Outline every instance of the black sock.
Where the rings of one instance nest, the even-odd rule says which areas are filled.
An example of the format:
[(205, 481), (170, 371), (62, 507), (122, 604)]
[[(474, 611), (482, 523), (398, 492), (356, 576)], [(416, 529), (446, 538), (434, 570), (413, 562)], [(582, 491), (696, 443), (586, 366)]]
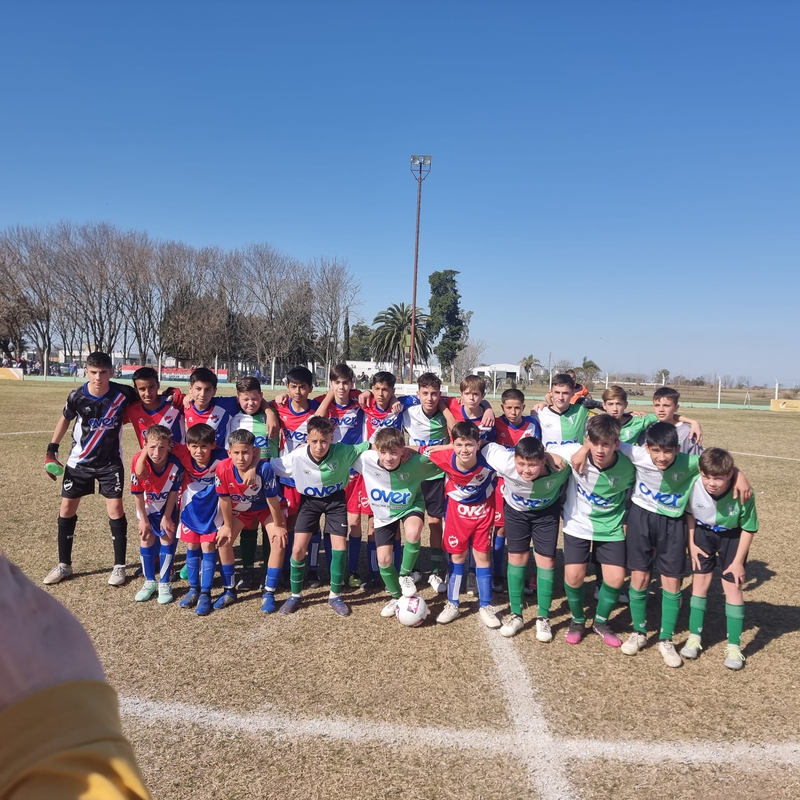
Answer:
[(262, 555), (264, 567), (266, 572), (271, 551), (271, 547), (267, 530), (264, 525), (261, 526), (262, 536)]
[(128, 526), (127, 519), (124, 515), (121, 519), (109, 519), (109, 523), (114, 550), (114, 565), (126, 565), (127, 537), (127, 528)]
[(70, 518), (58, 517), (58, 533), (57, 537), (58, 545), (58, 553), (59, 563), (71, 565), (72, 561), (71, 559), (74, 535), (78, 517), (76, 515)]

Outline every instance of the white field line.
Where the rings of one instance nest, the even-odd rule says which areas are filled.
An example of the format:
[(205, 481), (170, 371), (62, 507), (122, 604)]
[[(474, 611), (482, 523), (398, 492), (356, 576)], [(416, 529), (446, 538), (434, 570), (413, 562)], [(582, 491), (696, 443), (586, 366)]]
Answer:
[(778, 460), (784, 460), (789, 461), (800, 462), (800, 458), (779, 457), (771, 455), (759, 454), (748, 453), (735, 451), (728, 451), (733, 454), (740, 455), (773, 459)]
[(12, 432), (0, 433), (0, 436), (9, 436), (35, 434), (51, 433), (51, 430), (40, 430), (38, 431), (24, 431)]
[(542, 708), (536, 698), (528, 676), (528, 671), (511, 642), (484, 628), (491, 653), (499, 674), (501, 688), (505, 696), (516, 742), (516, 751), (522, 758), (528, 771), (530, 780), (540, 800), (566, 800), (575, 796), (564, 770), (565, 762), (559, 745), (550, 734)]

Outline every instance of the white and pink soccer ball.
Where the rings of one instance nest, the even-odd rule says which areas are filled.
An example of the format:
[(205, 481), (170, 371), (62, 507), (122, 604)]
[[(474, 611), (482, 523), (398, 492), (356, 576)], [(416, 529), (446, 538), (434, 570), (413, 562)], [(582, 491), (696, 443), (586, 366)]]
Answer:
[(398, 621), (402, 624), (409, 627), (416, 627), (422, 624), (428, 615), (428, 607), (425, 601), (422, 597), (417, 595), (410, 597), (403, 597), (399, 598), (395, 609), (395, 614)]

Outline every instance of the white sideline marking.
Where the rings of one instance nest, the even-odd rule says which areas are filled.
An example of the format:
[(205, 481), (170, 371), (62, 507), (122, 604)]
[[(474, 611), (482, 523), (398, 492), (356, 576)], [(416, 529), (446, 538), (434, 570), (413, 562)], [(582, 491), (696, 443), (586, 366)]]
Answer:
[(496, 666), (512, 723), (517, 752), (521, 755), (538, 796), (542, 800), (566, 800), (573, 797), (573, 791), (564, 771), (565, 761), (560, 746), (550, 734), (543, 712), (529, 681), (528, 672), (511, 642), (484, 628), (491, 653)]
[(799, 458), (780, 457), (771, 455), (759, 454), (748, 453), (736, 451), (728, 451), (734, 454), (748, 456), (767, 458), (771, 459), (792, 461), (796, 462), (800, 462)]
[(49, 430), (40, 430), (38, 431), (22, 431), (14, 432), (0, 433), (0, 436), (13, 436), (18, 435), (39, 434), (52, 432)]

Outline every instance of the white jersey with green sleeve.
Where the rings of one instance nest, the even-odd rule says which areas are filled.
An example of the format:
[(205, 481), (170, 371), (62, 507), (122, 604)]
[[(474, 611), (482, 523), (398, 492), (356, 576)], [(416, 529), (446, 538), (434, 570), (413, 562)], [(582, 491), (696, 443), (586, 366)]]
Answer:
[[(408, 436), (409, 444), (413, 447), (433, 446), (449, 443), (449, 435), (446, 422), (443, 414), (437, 410), (433, 417), (427, 417), (420, 403), (412, 405), (407, 405), (403, 412), (402, 419), (402, 426)], [(432, 479), (444, 477), (444, 473), (440, 470), (431, 476)]]
[[(596, 467), (588, 454), (583, 475), (572, 469), (563, 510), (564, 532), (581, 539), (600, 542), (625, 540), (622, 526), (627, 490), (634, 485), (636, 478), (636, 468), (626, 456), (618, 453), (614, 464), (602, 470)], [(548, 451), (560, 456), (568, 463), (581, 446), (577, 444), (549, 447)]]
[(633, 444), (637, 444), (639, 438), (643, 431), (651, 425), (659, 420), (654, 413), (650, 413), (643, 416), (631, 416), (627, 423), (622, 426), (620, 433), (620, 438), (621, 442)]
[(721, 497), (715, 497), (710, 495), (704, 486), (702, 480), (698, 477), (691, 491), (687, 511), (694, 516), (698, 525), (709, 530), (717, 532), (725, 532), (735, 530), (742, 530), (754, 533), (758, 531), (758, 522), (754, 496), (744, 503), (733, 497), (733, 483)]
[(562, 445), (574, 443), (582, 444), (584, 440), (586, 424), (588, 417), (588, 409), (581, 404), (573, 404), (562, 414), (553, 411), (551, 407), (546, 407), (538, 412), (538, 416), (542, 431), (542, 441), (546, 447), (553, 445)]
[(481, 452), (487, 462), (504, 480), (502, 491), (504, 501), (514, 509), (523, 513), (543, 509), (558, 502), (561, 488), (570, 476), (570, 469), (566, 467), (559, 471), (551, 471), (545, 463), (544, 475), (532, 481), (524, 481), (515, 468), (515, 454), (501, 445), (491, 443), (484, 446)]
[(324, 458), (318, 462), (311, 457), (308, 445), (304, 445), (279, 458), (272, 459), (270, 463), (275, 473), (281, 477), (290, 477), (294, 479), (297, 491), (303, 495), (320, 498), (328, 497), (346, 487), (350, 476), (350, 468), (362, 453), (370, 448), (370, 443), (351, 445), (334, 443)]
[(280, 432), (270, 439), (267, 434), (267, 427), (265, 413), (260, 412), (252, 416), (242, 412), (232, 417), (229, 423), (226, 439), (234, 430), (245, 429), (254, 434), (255, 440), (255, 446), (261, 448), (261, 460), (270, 459), (278, 457), (280, 446)]
[(620, 452), (631, 460), (636, 468), (636, 480), (632, 501), (640, 507), (657, 514), (675, 518), (682, 516), (686, 508), (693, 481), (699, 474), (699, 457), (678, 453), (673, 463), (663, 472), (655, 466), (645, 447), (635, 446), (620, 442)]
[(378, 451), (370, 450), (362, 453), (353, 463), (353, 468), (363, 475), (367, 495), (374, 518), (374, 527), (378, 529), (405, 517), (414, 510), (424, 514), (424, 500), (420, 488), (423, 482), (437, 476), (440, 472), (439, 468), (426, 458), (414, 454), (394, 470), (389, 471), (379, 464)]

